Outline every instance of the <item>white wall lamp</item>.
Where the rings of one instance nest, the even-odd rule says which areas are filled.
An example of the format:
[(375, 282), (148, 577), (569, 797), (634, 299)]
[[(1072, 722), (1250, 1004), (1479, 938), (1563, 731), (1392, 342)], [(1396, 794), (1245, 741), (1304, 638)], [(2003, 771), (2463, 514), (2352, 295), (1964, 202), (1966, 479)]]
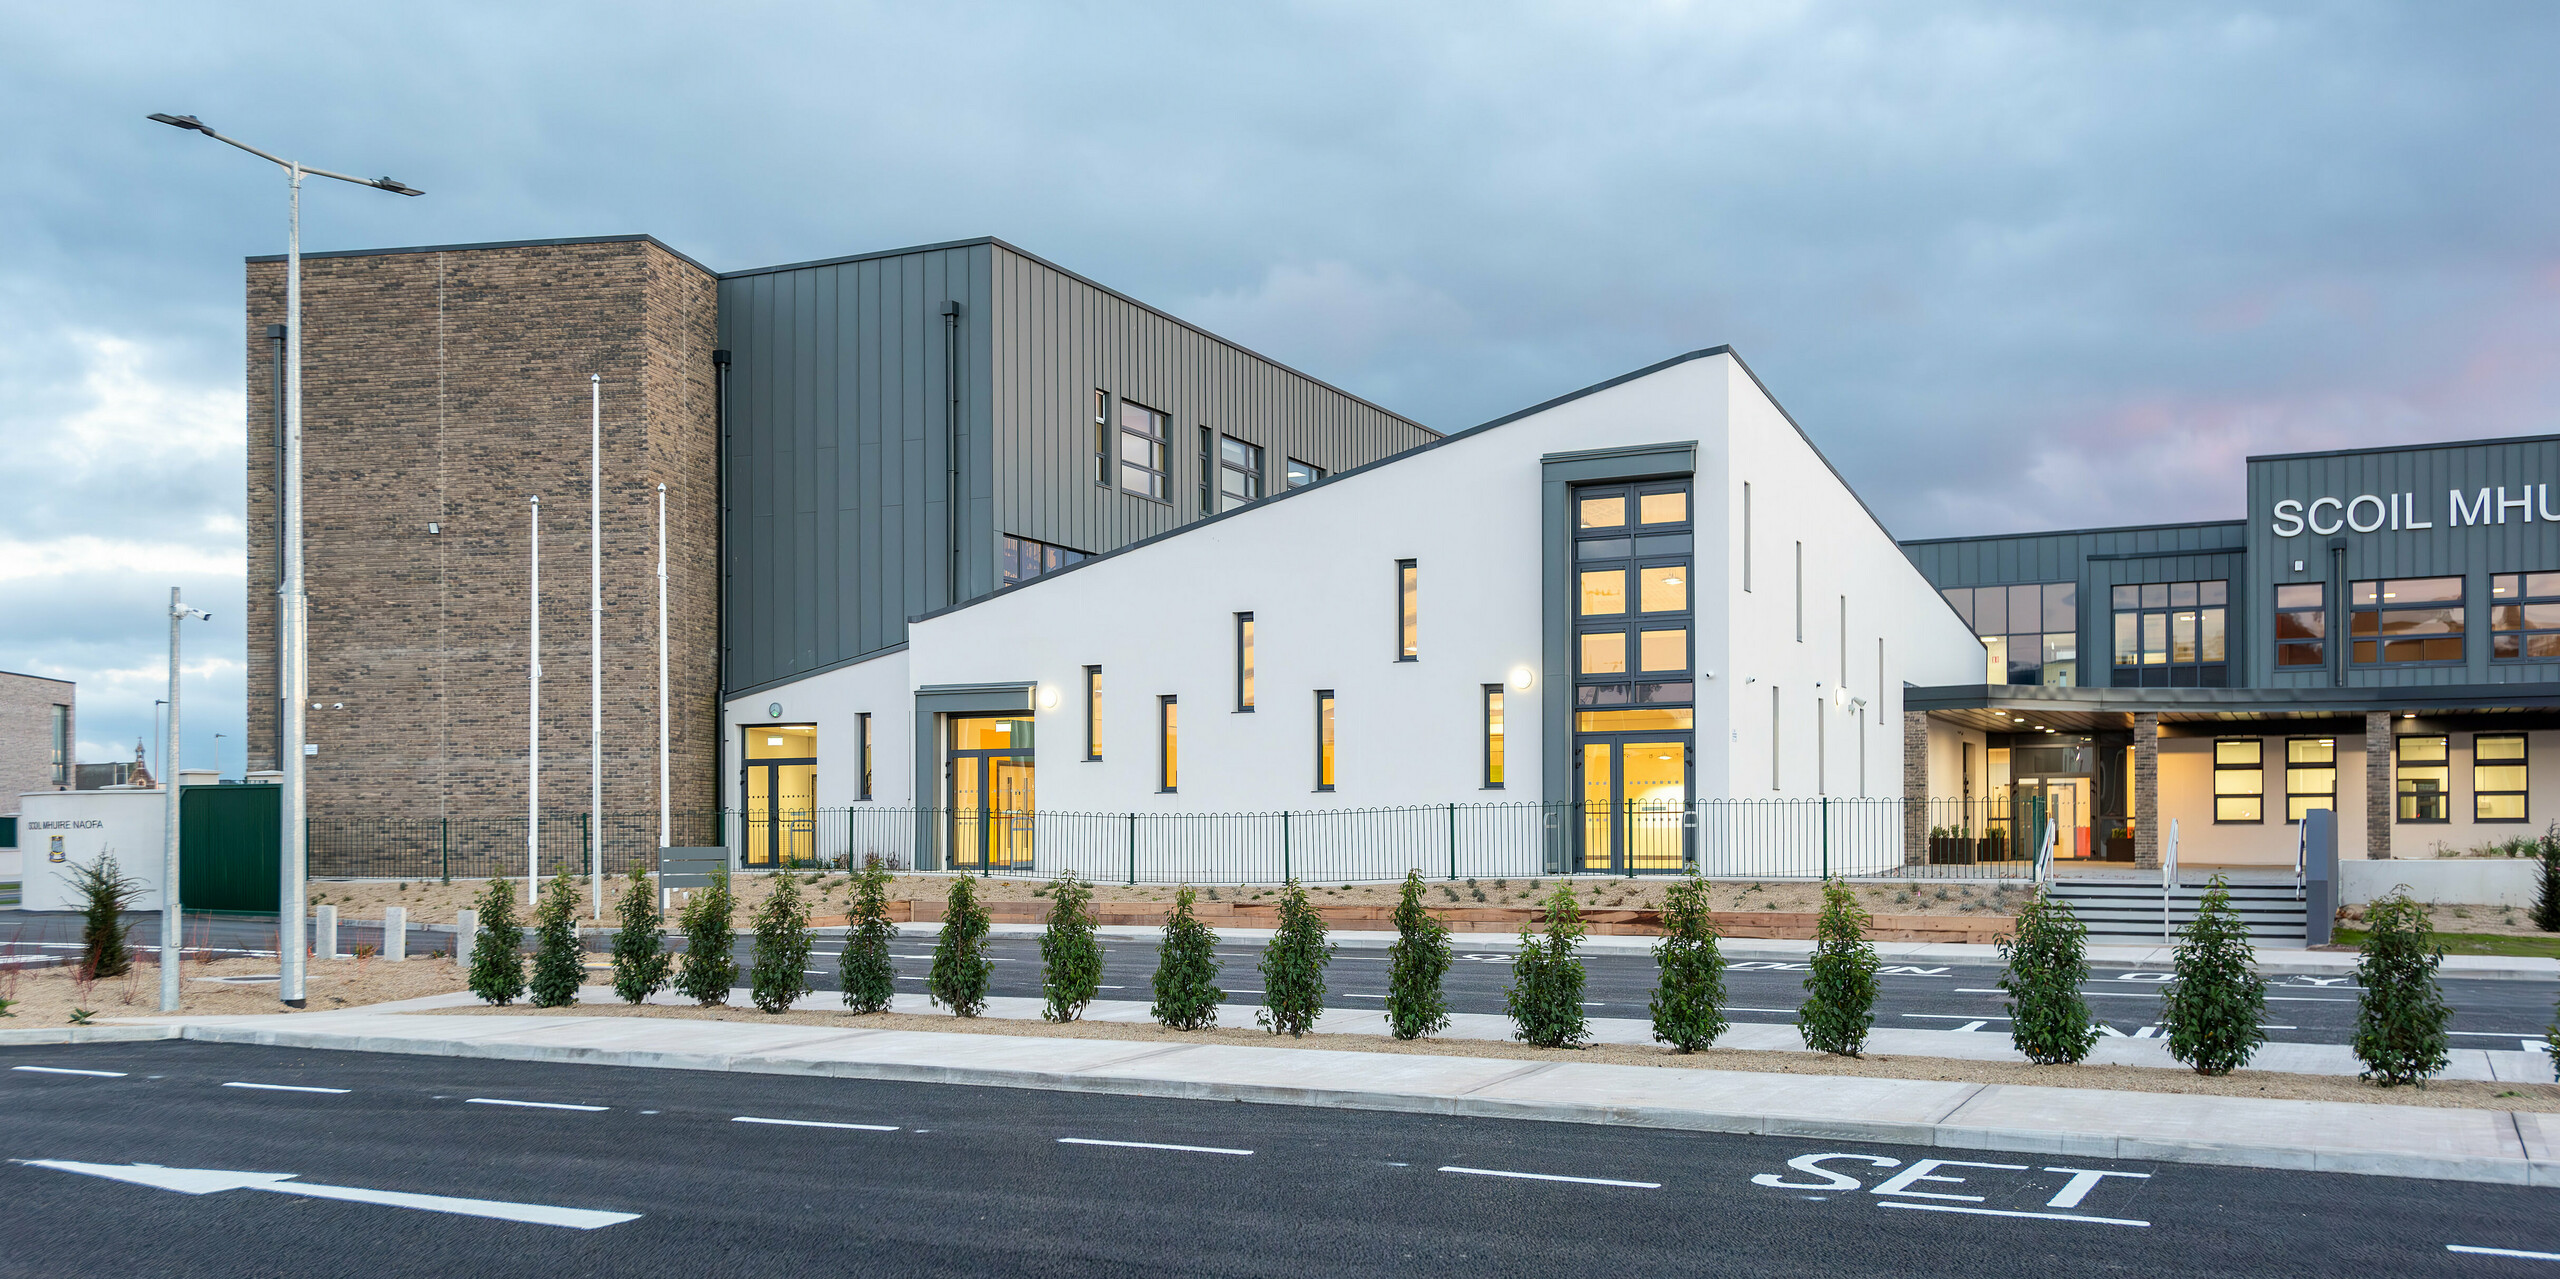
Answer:
[(1037, 699), (1039, 707), (1044, 710), (1055, 710), (1060, 703), (1060, 695), (1055, 686), (1044, 685), (1039, 688)]
[(1534, 680), (1534, 672), (1527, 665), (1514, 668), (1510, 673), (1509, 682), (1514, 689), (1525, 691), (1532, 687)]

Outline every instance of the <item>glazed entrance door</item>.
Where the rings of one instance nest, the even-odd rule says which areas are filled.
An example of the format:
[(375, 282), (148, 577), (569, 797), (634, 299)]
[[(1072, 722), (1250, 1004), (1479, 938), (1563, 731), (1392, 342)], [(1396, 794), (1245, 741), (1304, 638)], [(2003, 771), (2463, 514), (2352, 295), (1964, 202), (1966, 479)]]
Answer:
[(948, 833), (952, 870), (1027, 871), (1033, 867), (1033, 828), (1035, 812), (1035, 773), (1031, 719), (1004, 717), (966, 717), (953, 719), (949, 761), (950, 823)]
[(745, 821), (741, 860), (745, 866), (765, 868), (805, 864), (814, 856), (816, 746), (814, 725), (747, 726), (742, 781)]
[(1577, 790), (1582, 809), (1582, 842), (1578, 870), (1585, 873), (1671, 873), (1680, 871), (1689, 858), (1688, 797), (1691, 789), (1689, 740), (1648, 740), (1640, 735), (1622, 734), (1604, 738), (1585, 737), (1579, 741)]

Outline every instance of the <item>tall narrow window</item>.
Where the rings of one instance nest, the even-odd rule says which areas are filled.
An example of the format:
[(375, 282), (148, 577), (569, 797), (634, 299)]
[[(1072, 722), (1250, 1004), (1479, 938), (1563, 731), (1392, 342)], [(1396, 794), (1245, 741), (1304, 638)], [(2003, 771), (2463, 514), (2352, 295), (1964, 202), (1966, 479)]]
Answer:
[(2395, 741), (2397, 820), (2402, 823), (2443, 823), (2449, 821), (2449, 769), (2448, 738), (2442, 735), (2402, 736)]
[(1169, 422), (1168, 415), (1124, 399), (1118, 403), (1119, 484), (1122, 491), (1159, 500), (1168, 500), (1167, 459)]
[(52, 784), (59, 786), (71, 785), (70, 706), (56, 704), (51, 707), (51, 730), (50, 761)]
[(2287, 741), (2287, 824), (2298, 824), (2307, 812), (2316, 809), (2336, 810), (2336, 746), (2334, 738), (2294, 738)]
[(1886, 682), (1885, 639), (1880, 636), (1877, 642), (1877, 673), (1875, 707), (1876, 722), (1881, 726), (1885, 721), (1885, 693), (1888, 687)]
[(2528, 761), (2526, 736), (2520, 734), (2479, 734), (2474, 737), (2473, 785), (2476, 822), (2522, 822), (2527, 820)]
[(1397, 560), (1399, 604), (1399, 661), (1418, 661), (1418, 575), (1417, 560)]
[(1782, 789), (1781, 758), (1781, 719), (1782, 701), (1780, 687), (1773, 685), (1771, 691), (1770, 747), (1772, 771), (1771, 776), (1772, 791)]
[[(2275, 664), (2279, 670), (2317, 668), (2325, 665), (2325, 633), (2326, 629), (2325, 584), (2315, 583), (2277, 585), (2274, 616)], [(2120, 616), (2118, 623), (2120, 636), (2124, 625)]]
[(868, 801), (873, 799), (873, 746), (872, 715), (868, 711), (857, 714), (858, 754), (859, 766), (858, 799)]
[(2257, 738), (2216, 740), (2214, 744), (2214, 819), (2216, 823), (2257, 823), (2262, 821), (2264, 792), (2263, 741)]
[(1178, 704), (1176, 695), (1160, 695), (1159, 702), (1160, 790), (1169, 794), (1178, 790)]
[(1816, 712), (1813, 718), (1817, 728), (1816, 752), (1817, 772), (1817, 795), (1827, 794), (1827, 730), (1828, 718), (1823, 696), (1817, 692), (1816, 699)]
[(1102, 683), (1102, 668), (1098, 665), (1084, 666), (1085, 697), (1085, 760), (1096, 761), (1102, 759), (1100, 738)]
[(1752, 563), (1752, 485), (1748, 482), (1744, 482), (1741, 496), (1742, 588), (1746, 593), (1753, 590)]
[(1198, 456), (1198, 481), (1197, 492), (1199, 513), (1204, 516), (1214, 513), (1216, 509), (1214, 495), (1215, 489), (1216, 463), (1213, 451), (1213, 432), (1205, 425), (1198, 428), (1199, 445)]
[(1250, 612), (1235, 613), (1235, 661), (1236, 711), (1251, 712), (1255, 707), (1255, 625), (1254, 614)]
[(1803, 544), (1800, 540), (1794, 543), (1794, 572), (1795, 582), (1794, 605), (1794, 626), (1795, 640), (1800, 643), (1804, 641), (1804, 617), (1805, 583)]
[(1319, 791), (1332, 791), (1335, 786), (1335, 696), (1333, 690), (1316, 690), (1315, 695), (1315, 788)]
[(1092, 423), (1093, 437), (1094, 481), (1100, 487), (1109, 487), (1112, 475), (1112, 431), (1108, 392), (1098, 389), (1094, 393), (1094, 402)]
[(1858, 761), (1857, 772), (1859, 795), (1864, 798), (1867, 794), (1867, 740), (1865, 719), (1858, 718), (1857, 753)]
[(1228, 435), (1218, 439), (1218, 509), (1222, 511), (1236, 509), (1264, 496), (1263, 448)]
[(1839, 599), (1839, 688), (1846, 689), (1849, 683), (1848, 631), (1848, 604), (1846, 596), (1842, 595)]
[(1483, 768), (1483, 788), (1500, 790), (1505, 784), (1505, 687), (1499, 683), (1482, 685), (1484, 734)]

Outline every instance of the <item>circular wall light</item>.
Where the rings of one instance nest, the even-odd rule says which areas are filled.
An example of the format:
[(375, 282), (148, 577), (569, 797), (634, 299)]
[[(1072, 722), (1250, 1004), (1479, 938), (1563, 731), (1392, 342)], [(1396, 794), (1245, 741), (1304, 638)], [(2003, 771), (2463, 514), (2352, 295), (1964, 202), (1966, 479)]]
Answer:
[(778, 719), (783, 716), (783, 707), (780, 702), (769, 703), (767, 710), (768, 717)]
[(1528, 690), (1534, 682), (1534, 673), (1528, 666), (1521, 666), (1514, 669), (1510, 674), (1509, 681), (1512, 687), (1519, 690)]
[(1044, 685), (1038, 691), (1038, 705), (1045, 710), (1053, 710), (1058, 706), (1060, 699), (1059, 691), (1053, 686)]

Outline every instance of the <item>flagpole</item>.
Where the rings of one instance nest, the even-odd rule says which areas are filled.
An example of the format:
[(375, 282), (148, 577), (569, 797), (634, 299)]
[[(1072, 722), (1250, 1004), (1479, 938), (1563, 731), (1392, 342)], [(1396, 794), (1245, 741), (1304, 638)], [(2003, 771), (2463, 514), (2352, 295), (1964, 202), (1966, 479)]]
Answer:
[(591, 733), (590, 756), (591, 792), (588, 849), (590, 861), (592, 918), (601, 921), (603, 841), (602, 810), (602, 750), (601, 623), (601, 376), (591, 373), (591, 457), (590, 480), (591, 514), (591, 598), (590, 619)]
[(528, 773), (527, 900), (531, 904), (538, 877), (540, 807), (539, 802), (540, 685), (541, 678), (540, 641), (539, 494), (531, 498), (530, 638), (529, 653)]

